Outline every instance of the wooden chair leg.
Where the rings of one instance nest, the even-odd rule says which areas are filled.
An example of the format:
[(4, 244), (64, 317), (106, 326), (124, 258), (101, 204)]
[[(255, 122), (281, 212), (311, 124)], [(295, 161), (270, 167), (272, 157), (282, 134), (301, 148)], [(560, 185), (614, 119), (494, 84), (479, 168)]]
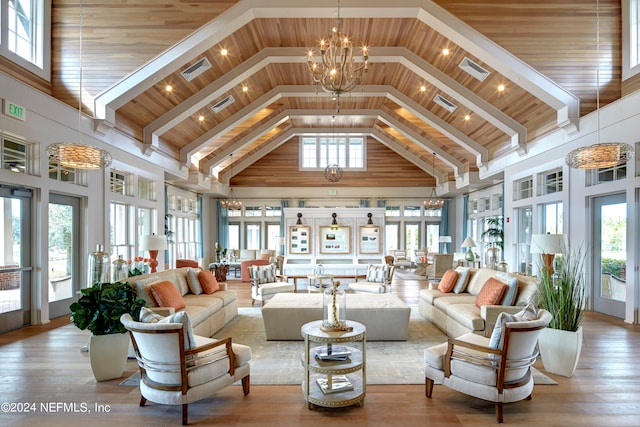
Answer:
[(532, 394), (531, 394), (527, 396), (526, 399), (527, 400), (532, 400)]
[(139, 405), (141, 407), (145, 405), (147, 400), (146, 399), (144, 396), (141, 396), (140, 402)]
[(502, 402), (496, 402), (496, 414), (498, 423), (503, 423), (503, 407)]
[(426, 382), (425, 385), (425, 393), (427, 398), (431, 398), (434, 384), (434, 380), (427, 377), (425, 377)]
[(182, 407), (182, 425), (184, 425), (184, 426), (188, 425), (188, 404), (183, 404)]
[(250, 391), (250, 375), (245, 376), (247, 377), (242, 378), (241, 383), (242, 381), (242, 386), (244, 395), (248, 395)]

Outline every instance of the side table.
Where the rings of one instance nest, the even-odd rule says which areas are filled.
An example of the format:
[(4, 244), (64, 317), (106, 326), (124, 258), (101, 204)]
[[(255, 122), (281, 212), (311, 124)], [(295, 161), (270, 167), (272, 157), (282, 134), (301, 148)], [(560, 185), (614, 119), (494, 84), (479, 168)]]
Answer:
[[(306, 372), (302, 385), (303, 396), (310, 410), (314, 405), (325, 407), (343, 407), (358, 404), (363, 407), (366, 393), (366, 329), (363, 324), (353, 321), (347, 321), (347, 325), (353, 327), (353, 331), (327, 332), (320, 330), (323, 320), (306, 323), (301, 329), (301, 333), (305, 341), (305, 346), (301, 361)], [(331, 386), (335, 375), (346, 376), (354, 388), (328, 393), (323, 392), (318, 383), (318, 379), (325, 381)], [(326, 361), (317, 359), (316, 354), (327, 351), (328, 347), (336, 349), (336, 343), (351, 353), (348, 359), (339, 361)], [(346, 345), (352, 343), (356, 345)]]
[(307, 289), (309, 293), (314, 292), (321, 292), (332, 285), (334, 279), (333, 275), (307, 275), (308, 283)]
[(208, 265), (210, 270), (215, 276), (217, 281), (219, 281), (223, 282), (227, 280), (227, 274), (229, 269), (229, 265), (225, 263), (212, 263)]

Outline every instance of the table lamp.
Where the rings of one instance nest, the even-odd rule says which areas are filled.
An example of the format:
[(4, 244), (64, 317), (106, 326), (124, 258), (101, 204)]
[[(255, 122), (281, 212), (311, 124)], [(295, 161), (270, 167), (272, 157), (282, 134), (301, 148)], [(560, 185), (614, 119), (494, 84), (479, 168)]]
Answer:
[(163, 250), (167, 249), (167, 240), (165, 235), (157, 235), (154, 234), (150, 235), (144, 235), (140, 237), (140, 250), (145, 251), (146, 249), (149, 253), (150, 258), (149, 265), (151, 269), (151, 273), (155, 273), (157, 270), (156, 268), (158, 264), (157, 257), (159, 250)]
[(531, 238), (531, 242), (530, 253), (535, 254), (540, 254), (542, 258), (544, 265), (548, 272), (549, 276), (552, 276), (554, 272), (553, 266), (553, 262), (556, 254), (563, 252), (564, 246), (564, 236), (560, 234), (534, 234)]
[(468, 251), (466, 252), (465, 259), (470, 262), (475, 261), (475, 255), (472, 250), (471, 248), (477, 247), (475, 242), (471, 237), (467, 237), (463, 242), (461, 246), (463, 248), (468, 248)]
[(452, 242), (452, 240), (451, 236), (440, 236), (439, 239), (439, 243), (443, 244), (443, 249), (444, 247), (443, 254), (447, 254), (448, 247), (447, 245)]

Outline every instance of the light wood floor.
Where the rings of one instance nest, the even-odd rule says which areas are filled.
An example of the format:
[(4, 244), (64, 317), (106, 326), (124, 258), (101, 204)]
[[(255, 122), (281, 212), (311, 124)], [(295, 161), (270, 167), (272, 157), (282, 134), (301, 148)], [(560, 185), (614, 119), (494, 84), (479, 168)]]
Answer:
[[(97, 383), (92, 376), (87, 354), (78, 351), (88, 340), (88, 333), (69, 325), (68, 318), (60, 318), (47, 325), (30, 327), (0, 335), (0, 403), (29, 404), (34, 413), (0, 413), (0, 426), (39, 426), (98, 425), (113, 426), (180, 425), (181, 415), (180, 408), (150, 404), (140, 409), (138, 388), (118, 386), (120, 380)], [(212, 397), (190, 405), (190, 425), (249, 426), (419, 426), (471, 426), (496, 425), (493, 404), (469, 397), (440, 386), (435, 386), (433, 399), (425, 398), (423, 385), (368, 386), (365, 407), (308, 410), (302, 398), (300, 386), (252, 386), (249, 396), (243, 396), (240, 386), (232, 386)], [(532, 400), (505, 405), (505, 425), (530, 426), (640, 426), (640, 326), (624, 324), (621, 320), (590, 313), (585, 320), (584, 348), (578, 369), (572, 379), (551, 375), (559, 385), (536, 385)], [(412, 305), (417, 304), (417, 293), (426, 282), (394, 280), (394, 292)], [(249, 306), (249, 284), (232, 281), (229, 286), (238, 291), (240, 306)], [(124, 378), (136, 370), (135, 362), (129, 359)], [(41, 402), (49, 410), (46, 414)], [(537, 367), (543, 370), (540, 360)]]

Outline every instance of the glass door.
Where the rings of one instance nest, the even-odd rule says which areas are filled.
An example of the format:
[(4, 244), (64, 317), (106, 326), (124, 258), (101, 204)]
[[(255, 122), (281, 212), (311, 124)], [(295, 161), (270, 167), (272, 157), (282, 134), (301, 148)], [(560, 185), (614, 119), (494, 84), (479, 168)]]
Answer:
[(49, 304), (50, 318), (56, 318), (70, 313), (69, 307), (80, 288), (80, 276), (78, 262), (79, 258), (79, 230), (80, 222), (79, 217), (80, 199), (51, 193), (49, 205), (48, 234)]
[(593, 256), (594, 310), (598, 312), (624, 319), (626, 296), (626, 274), (627, 244), (626, 240), (627, 230), (627, 205), (624, 193), (607, 196), (593, 198), (593, 228), (594, 232), (593, 241)]
[(30, 246), (31, 237), (30, 233), (31, 227), (30, 215), (31, 209), (31, 190), (0, 187), (0, 232), (2, 244), (0, 248), (0, 333), (26, 326), (31, 323), (31, 257)]

